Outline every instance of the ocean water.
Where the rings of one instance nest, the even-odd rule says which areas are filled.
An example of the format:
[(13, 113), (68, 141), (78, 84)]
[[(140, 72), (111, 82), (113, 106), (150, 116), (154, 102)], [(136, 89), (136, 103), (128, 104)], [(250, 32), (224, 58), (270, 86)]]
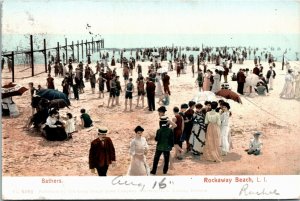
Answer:
[[(271, 52), (278, 60), (282, 59), (283, 51), (288, 50), (285, 55), (287, 60), (296, 60), (296, 52), (298, 52), (298, 57), (300, 57), (300, 36), (296, 34), (141, 34), (143, 35), (135, 34), (112, 34), (100, 36), (104, 39), (105, 45), (104, 43), (105, 48), (114, 48), (118, 49), (127, 48), (138, 48), (171, 46), (178, 47), (201, 47), (203, 43), (204, 46), (216, 47), (220, 46), (235, 47), (239, 46), (244, 47), (259, 48), (258, 54), (262, 51), (267, 52)], [(67, 38), (69, 46), (73, 40), (75, 45), (80, 40), (87, 41), (85, 40), (91, 41), (92, 37), (91, 35), (81, 34), (55, 35), (54, 34), (48, 35), (40, 35), (33, 35), (34, 45), (34, 49), (43, 49), (43, 39), (45, 38), (47, 42), (47, 48), (56, 47), (58, 41), (61, 45), (65, 45), (65, 38)], [(29, 35), (11, 34), (2, 36), (3, 51), (22, 51), (30, 49), (29, 40)], [(36, 53), (36, 63), (43, 63), (42, 53)], [(24, 55), (19, 55), (16, 59), (17, 64), (24, 62)], [(92, 59), (99, 59), (99, 53), (95, 53), (92, 57)], [(187, 55), (191, 54), (195, 55), (199, 52), (191, 52)], [(98, 36), (94, 37), (94, 41), (101, 38)], [(71, 56), (71, 48), (68, 51), (68, 56)], [(77, 50), (75, 46), (75, 58), (77, 55)], [(124, 55), (129, 57), (129, 51)], [(54, 49), (50, 54), (55, 54)], [(61, 48), (61, 54), (65, 51)], [(81, 57), (81, 47), (80, 50), (80, 61)]]

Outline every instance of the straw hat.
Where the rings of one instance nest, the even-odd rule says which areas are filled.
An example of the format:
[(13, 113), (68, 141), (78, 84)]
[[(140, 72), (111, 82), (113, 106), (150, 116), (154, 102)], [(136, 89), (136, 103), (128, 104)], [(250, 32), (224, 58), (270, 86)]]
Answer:
[(257, 136), (259, 136), (263, 134), (259, 131), (257, 131), (252, 135)]
[(108, 133), (108, 128), (106, 127), (101, 127), (99, 128), (98, 129), (98, 135), (103, 135)]

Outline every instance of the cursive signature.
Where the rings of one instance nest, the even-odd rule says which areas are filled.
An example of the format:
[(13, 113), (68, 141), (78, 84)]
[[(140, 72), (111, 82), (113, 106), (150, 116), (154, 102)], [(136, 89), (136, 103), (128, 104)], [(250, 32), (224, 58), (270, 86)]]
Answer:
[(135, 186), (142, 189), (140, 190), (143, 191), (145, 187), (145, 184), (141, 183), (135, 183), (132, 181), (124, 179), (123, 176), (119, 176), (115, 177), (112, 181), (112, 185), (120, 185), (131, 186)]
[(247, 184), (243, 185), (239, 193), (239, 196), (246, 195), (244, 196), (253, 195), (280, 195), (280, 193), (276, 191), (278, 190), (276, 189), (270, 190), (266, 190), (265, 188), (258, 190), (251, 190), (250, 191), (249, 186), (250, 185)]

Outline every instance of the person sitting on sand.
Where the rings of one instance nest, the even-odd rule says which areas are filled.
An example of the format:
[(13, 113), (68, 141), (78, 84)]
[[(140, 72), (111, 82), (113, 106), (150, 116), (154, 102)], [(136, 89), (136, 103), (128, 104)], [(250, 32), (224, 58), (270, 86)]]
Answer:
[(247, 152), (250, 156), (252, 154), (256, 155), (260, 155), (263, 143), (260, 141), (259, 137), (260, 137), (262, 133), (258, 131), (253, 134), (254, 135), (254, 139), (250, 139), (250, 143), (249, 148), (247, 151)]
[(80, 115), (81, 121), (81, 125), (83, 128), (87, 128), (93, 126), (93, 122), (89, 115), (87, 114), (85, 109), (81, 109), (81, 117)]
[(63, 125), (62, 122), (59, 121), (59, 114), (57, 110), (52, 108), (49, 113), (49, 115), (46, 121), (43, 134), (46, 139), (50, 141), (62, 141), (67, 139), (67, 133), (66, 133)]
[(67, 113), (67, 118), (68, 118), (65, 124), (65, 130), (68, 135), (68, 138), (72, 138), (72, 132), (73, 134), (76, 130), (75, 126), (75, 122), (72, 114), (71, 113)]

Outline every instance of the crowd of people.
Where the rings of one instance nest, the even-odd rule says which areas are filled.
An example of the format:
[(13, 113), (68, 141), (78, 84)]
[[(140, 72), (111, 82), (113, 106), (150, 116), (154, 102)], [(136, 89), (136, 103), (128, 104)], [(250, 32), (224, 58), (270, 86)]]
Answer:
[[(156, 149), (153, 159), (152, 170), (147, 163), (146, 158), (148, 151), (148, 141), (142, 136), (144, 128), (137, 126), (134, 130), (136, 135), (130, 144), (131, 163), (127, 175), (156, 175), (157, 167), (161, 154), (165, 155), (163, 173), (167, 174), (169, 167), (173, 165), (175, 160), (183, 160), (186, 153), (214, 162), (221, 162), (233, 147), (230, 132), (230, 118), (232, 114), (230, 110), (230, 105), (222, 100), (211, 102), (207, 101), (203, 104), (192, 101), (173, 108), (174, 116), (170, 118), (165, 115), (166, 107), (169, 103), (171, 94), (169, 71), (176, 70), (177, 77), (186, 72), (188, 62), (190, 62), (192, 76), (197, 73), (195, 84), (199, 87), (199, 91), (210, 91), (216, 93), (221, 89), (222, 82), (228, 85), (229, 81), (228, 77), (229, 73), (233, 73), (232, 80), (237, 82), (237, 92), (242, 95), (251, 93), (268, 94), (274, 87), (274, 81), (276, 77), (275, 64), (271, 53), (264, 58), (269, 62), (269, 69), (264, 77), (263, 68), (260, 57), (255, 57), (253, 69), (240, 69), (236, 74), (232, 72), (233, 63), (239, 62), (238, 57), (242, 60), (247, 58), (247, 50), (236, 49), (231, 53), (225, 48), (221, 48), (214, 52), (209, 48), (202, 50), (197, 58), (197, 70), (194, 69), (194, 58), (183, 54), (179, 55), (178, 51), (162, 48), (159, 51), (162, 59), (167, 60), (166, 54), (172, 53), (175, 61), (170, 61), (166, 71), (159, 61), (150, 55), (154, 52), (149, 49), (138, 53), (136, 58), (131, 57), (128, 59), (122, 56), (116, 61), (113, 55), (109, 67), (108, 62), (109, 55), (103, 54), (101, 62), (97, 61), (96, 66), (92, 67), (89, 61), (85, 66), (81, 61), (74, 70), (72, 61), (67, 65), (62, 65), (60, 61), (53, 64), (49, 63), (46, 84), (47, 89), (58, 89), (55, 85), (55, 79), (62, 78), (62, 92), (70, 99), (79, 100), (79, 95), (85, 93), (85, 86), (89, 81), (91, 88), (91, 93), (96, 95), (96, 83), (98, 87), (98, 98), (103, 100), (107, 91), (107, 108), (120, 106), (120, 95), (124, 91), (124, 111), (133, 111), (133, 99), (136, 93), (136, 108), (146, 108), (144, 101), (145, 95), (147, 99), (147, 110), (156, 112), (156, 104), (161, 105), (158, 109), (159, 117), (159, 127), (155, 135)], [(76, 120), (71, 113), (67, 113), (66, 121), (60, 120), (58, 108), (48, 108), (39, 103), (39, 107), (29, 122), (39, 119), (38, 123), (43, 125), (43, 134), (47, 140), (67, 140), (71, 138), (73, 133), (77, 131), (75, 124)], [(92, 172), (96, 170), (100, 176), (106, 176), (109, 165), (116, 162), (115, 150), (112, 140), (105, 135), (109, 133), (107, 128), (98, 128), (99, 137), (92, 142), (89, 155), (89, 166)], [(283, 91), (279, 96), (287, 98), (299, 98), (299, 87), (300, 73), (294, 75), (292, 70), (288, 68)], [(255, 133), (248, 150), (249, 154), (259, 155), (262, 145), (258, 138), (262, 133)], [(90, 116), (86, 113), (85, 109), (81, 109), (81, 125), (83, 129), (93, 126), (93, 122)], [(143, 59), (150, 58), (152, 62), (148, 67), (148, 71), (144, 77), (141, 65), (136, 63), (142, 54)], [(256, 84), (250, 83), (247, 79), (253, 75), (257, 77)], [(121, 75), (117, 74), (116, 63), (121, 62)], [(216, 64), (214, 71), (207, 68), (210, 61)], [(32, 82), (30, 84), (32, 98), (35, 90)], [(133, 73), (137, 73), (137, 80), (133, 80)], [(51, 70), (54, 66), (54, 77), (52, 77)], [(124, 84), (119, 80), (123, 76)], [(36, 91), (41, 90), (40, 84)], [(30, 128), (31, 123), (26, 126)]]

